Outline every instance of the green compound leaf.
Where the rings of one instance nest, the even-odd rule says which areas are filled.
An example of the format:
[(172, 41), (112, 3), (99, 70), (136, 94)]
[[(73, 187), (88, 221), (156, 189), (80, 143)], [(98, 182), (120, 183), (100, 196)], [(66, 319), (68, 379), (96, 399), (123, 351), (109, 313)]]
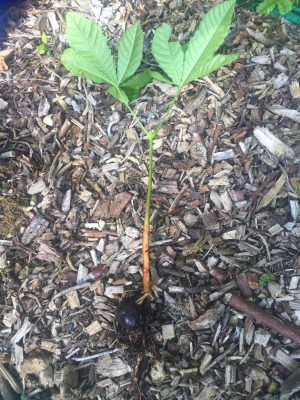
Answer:
[(144, 36), (139, 21), (124, 32), (121, 37), (118, 53), (118, 64), (116, 68), (111, 51), (108, 46), (106, 38), (97, 24), (75, 12), (69, 12), (66, 17), (66, 32), (70, 47), (63, 52), (62, 61), (66, 68), (75, 75), (84, 77), (96, 83), (106, 82), (112, 86), (106, 91), (120, 101), (127, 105), (139, 96), (141, 90), (153, 79), (182, 87), (183, 85), (208, 74), (224, 65), (232, 62), (238, 58), (239, 54), (222, 55), (224, 54), (214, 55), (224, 40), (229, 31), (235, 0), (228, 0), (210, 9), (188, 44), (182, 45), (178, 42), (170, 42), (172, 30), (168, 24), (162, 24), (155, 32), (152, 44), (152, 52), (160, 67), (168, 77), (156, 71), (149, 69), (136, 73), (142, 59), (143, 43)]
[(293, 1), (291, 0), (264, 0), (262, 3), (257, 6), (256, 10), (259, 14), (266, 15), (270, 14), (277, 5), (280, 15), (284, 15), (288, 13), (292, 10), (293, 6)]
[(75, 75), (82, 76), (92, 80), (97, 83), (107, 82), (113, 85), (118, 85), (116, 69), (111, 52), (107, 44), (107, 41), (99, 25), (84, 17), (80, 14), (76, 12), (68, 12), (66, 18), (66, 30), (67, 38), (71, 48), (64, 51), (62, 57), (62, 61), (66, 67)]
[(119, 46), (118, 53), (118, 63), (117, 70), (118, 80), (118, 84), (120, 84), (133, 75), (139, 66), (141, 62), (142, 58), (143, 44), (143, 39), (144, 35), (141, 28), (140, 22), (138, 22), (129, 28), (122, 34)]
[(179, 42), (169, 42), (171, 35), (172, 31), (171, 27), (167, 23), (163, 23), (160, 27), (156, 29), (153, 39), (152, 44), (152, 53), (160, 68), (171, 78), (172, 82), (176, 85), (180, 85), (182, 81), (184, 54), (183, 50)]
[(195, 33), (190, 40), (185, 54), (184, 67), (182, 79), (182, 83), (185, 84), (199, 78), (199, 69), (201, 70), (203, 64), (208, 63), (211, 58), (218, 49), (223, 43), (229, 32), (231, 22), (235, 4), (235, 0), (229, 0), (219, 4), (218, 4), (208, 11), (206, 15), (203, 19)]

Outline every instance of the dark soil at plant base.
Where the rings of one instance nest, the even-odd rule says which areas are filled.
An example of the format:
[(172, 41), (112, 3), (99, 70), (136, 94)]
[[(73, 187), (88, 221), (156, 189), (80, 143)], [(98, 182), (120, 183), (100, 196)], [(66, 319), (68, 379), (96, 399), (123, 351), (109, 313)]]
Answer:
[[(173, 113), (155, 141), (154, 191), (151, 221), (153, 300), (145, 316), (144, 328), (136, 337), (115, 323), (115, 308), (124, 297), (139, 296), (141, 287), (141, 242), (147, 177), (147, 143), (122, 106), (104, 92), (104, 88), (70, 76), (58, 60), (64, 47), (63, 13), (70, 8), (92, 15), (101, 11), (100, 20), (112, 43), (116, 43), (123, 28), (140, 18), (146, 35), (145, 64), (153, 63), (148, 51), (153, 28), (164, 21), (174, 26), (174, 34), (184, 40), (190, 36), (202, 15), (213, 3), (194, 1), (108, 2), (89, 8), (88, 3), (66, 1), (37, 1), (34, 8), (28, 1), (20, 16), (10, 27), (6, 47), (14, 49), (6, 71), (0, 72), (0, 197), (1, 221), (9, 221), (9, 230), (0, 227), (1, 314), (0, 361), (0, 390), (22, 391), (21, 382), (32, 399), (208, 399), (279, 399), (281, 386), (285, 399), (297, 391), (299, 346), (274, 332), (269, 331), (224, 303), (224, 294), (235, 291), (279, 318), (299, 325), (299, 183), (299, 30), (280, 21), (237, 10), (232, 30), (221, 52), (240, 51), (241, 60), (188, 87), (177, 103)], [(168, 85), (152, 82), (133, 106), (150, 128), (161, 116), (174, 91)], [(40, 56), (36, 50), (42, 31), (47, 33), (49, 54)], [(260, 287), (267, 273), (272, 279)]]

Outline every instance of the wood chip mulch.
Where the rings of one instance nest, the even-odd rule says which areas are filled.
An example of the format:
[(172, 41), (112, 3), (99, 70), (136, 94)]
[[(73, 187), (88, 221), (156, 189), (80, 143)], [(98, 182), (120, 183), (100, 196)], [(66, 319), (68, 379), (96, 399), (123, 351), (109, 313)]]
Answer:
[[(8, 35), (0, 54), (0, 392), (5, 399), (26, 399), (130, 399), (185, 400), (294, 399), (300, 389), (300, 292), (299, 288), (300, 270), (300, 147), (299, 28), (285, 22), (237, 9), (232, 30), (221, 51), (240, 51), (241, 59), (186, 88), (169, 119), (155, 138), (151, 250), (154, 299), (145, 314), (146, 326), (142, 338), (132, 340), (114, 323), (115, 308), (122, 298), (141, 289), (141, 239), (147, 179), (147, 142), (124, 108), (95, 84), (70, 76), (59, 61), (65, 45), (63, 13), (71, 8), (98, 19), (114, 45), (125, 27), (140, 18), (146, 35), (145, 63), (153, 63), (148, 49), (153, 29), (162, 22), (169, 22), (180, 39), (188, 38), (212, 2), (152, 0), (148, 2), (119, 0), (114, 2), (41, 0), (27, 3), (12, 12), (8, 27)], [(157, 123), (175, 90), (170, 85), (152, 82), (133, 106), (149, 128)], [(40, 55), (36, 50), (42, 31), (47, 33), (49, 54)]]

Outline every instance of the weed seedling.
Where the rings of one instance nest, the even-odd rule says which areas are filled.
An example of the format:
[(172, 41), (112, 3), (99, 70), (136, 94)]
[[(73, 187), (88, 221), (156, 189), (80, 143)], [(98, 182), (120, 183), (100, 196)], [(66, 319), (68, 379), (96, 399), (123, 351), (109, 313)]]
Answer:
[(264, 286), (269, 282), (273, 280), (273, 278), (274, 278), (272, 273), (266, 273), (268, 274), (263, 274), (260, 278), (258, 284), (259, 282), (259, 286)]
[(49, 53), (49, 50), (47, 46), (48, 42), (47, 36), (45, 32), (43, 32), (41, 36), (41, 43), (36, 46), (36, 49), (38, 53), (42, 55), (45, 54)]
[(195, 252), (198, 253), (203, 253), (204, 251), (204, 246), (201, 244), (199, 244), (195, 246)]
[[(152, 42), (152, 53), (161, 71), (146, 68), (137, 72), (142, 60), (144, 35), (139, 21), (124, 31), (121, 37), (117, 53), (117, 62), (99, 25), (76, 12), (68, 12), (66, 16), (66, 35), (70, 47), (65, 50), (62, 55), (62, 61), (65, 67), (74, 75), (84, 77), (98, 84), (105, 83), (109, 85), (107, 92), (119, 101), (123, 103), (148, 139), (149, 157), (148, 182), (142, 244), (143, 274), (143, 295), (140, 302), (151, 297), (150, 264), (149, 250), (150, 234), (150, 214), (152, 191), (153, 157), (153, 142), (158, 132), (169, 116), (171, 111), (183, 89), (187, 84), (207, 75), (225, 65), (233, 62), (239, 58), (239, 54), (216, 54), (229, 32), (235, 4), (235, 0), (229, 0), (216, 5), (208, 11), (188, 43), (182, 44), (178, 41), (170, 41), (172, 34), (172, 27), (165, 22), (155, 30)], [(130, 104), (138, 98), (141, 90), (153, 79), (169, 83), (177, 87), (176, 94), (170, 102), (162, 118), (154, 129), (148, 130)]]

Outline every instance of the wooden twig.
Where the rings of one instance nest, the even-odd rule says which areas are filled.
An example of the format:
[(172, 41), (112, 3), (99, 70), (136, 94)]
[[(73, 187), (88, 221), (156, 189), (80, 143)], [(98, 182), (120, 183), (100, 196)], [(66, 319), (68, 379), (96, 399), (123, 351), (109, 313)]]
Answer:
[(184, 185), (180, 192), (179, 192), (169, 208), (168, 213), (171, 214), (175, 210), (179, 203), (181, 199), (187, 190), (187, 185)]
[[(20, 394), (22, 393), (22, 388), (14, 377), (3, 364), (0, 364), (0, 375), (7, 384), (9, 384), (13, 391)], [(0, 383), (0, 388), (3, 387), (4, 384), (1, 378)], [(9, 400), (9, 397), (5, 397), (5, 399)], [(3, 396), (3, 393), (1, 389), (0, 392)]]
[(225, 303), (230, 306), (247, 316), (254, 319), (258, 323), (287, 338), (296, 343), (300, 343), (300, 328), (299, 328), (293, 324), (286, 321), (283, 321), (273, 316), (269, 313), (259, 307), (252, 302), (245, 299), (236, 294), (233, 293), (229, 293), (224, 296)]
[(108, 235), (113, 236), (118, 236), (118, 235), (115, 231), (105, 230), (100, 231), (95, 229), (82, 229), (80, 233), (80, 237), (93, 238), (102, 238)]

